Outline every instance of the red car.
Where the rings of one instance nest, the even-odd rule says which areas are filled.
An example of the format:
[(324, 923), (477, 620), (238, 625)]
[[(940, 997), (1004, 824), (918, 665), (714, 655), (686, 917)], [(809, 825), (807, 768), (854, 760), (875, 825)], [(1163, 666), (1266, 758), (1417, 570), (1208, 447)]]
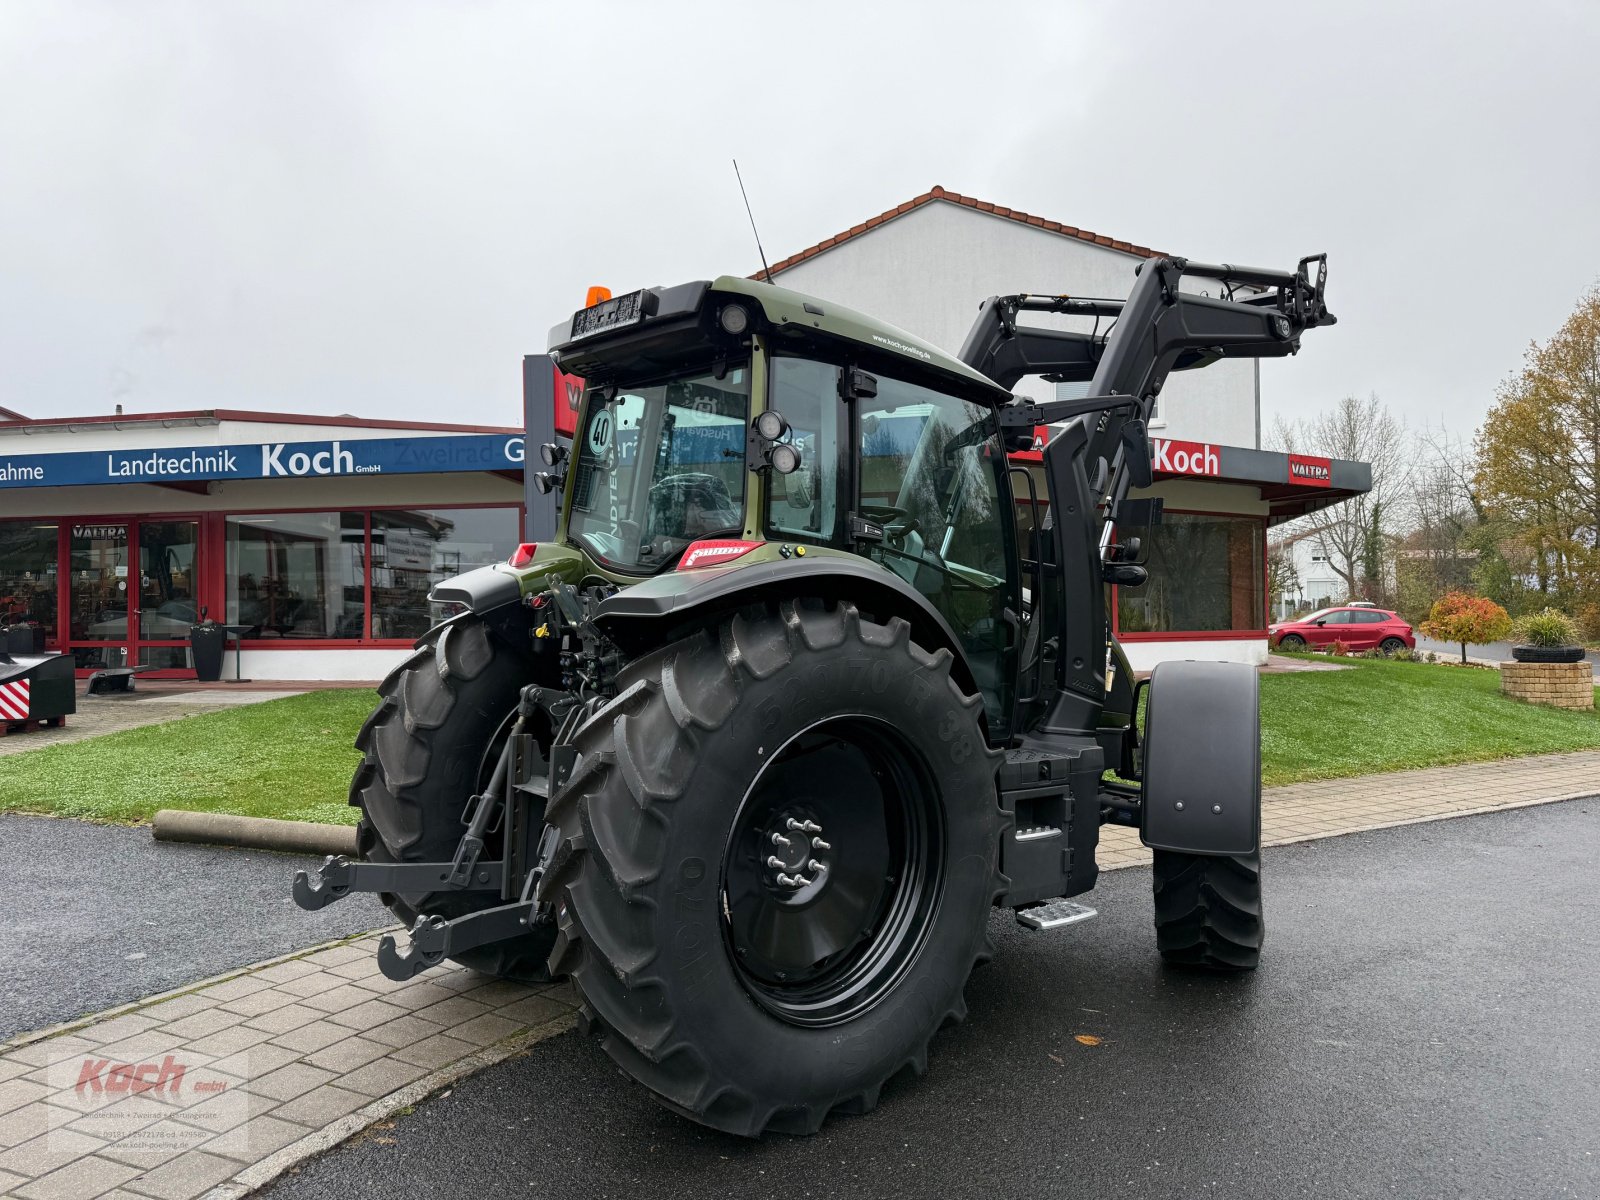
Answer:
[(1366, 606), (1346, 606), (1319, 610), (1299, 620), (1272, 625), (1268, 629), (1269, 646), (1286, 650), (1299, 650), (1325, 646), (1338, 640), (1354, 652), (1377, 648), (1390, 655), (1402, 648), (1415, 649), (1416, 641), (1412, 627), (1394, 612)]

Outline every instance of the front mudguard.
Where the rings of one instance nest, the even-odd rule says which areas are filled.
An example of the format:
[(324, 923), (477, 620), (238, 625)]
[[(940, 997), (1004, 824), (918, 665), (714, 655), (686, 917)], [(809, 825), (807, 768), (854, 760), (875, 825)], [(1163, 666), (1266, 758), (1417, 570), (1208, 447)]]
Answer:
[(1256, 669), (1246, 664), (1185, 661), (1159, 663), (1150, 679), (1143, 747), (1143, 797), (1140, 826), (1141, 840), (1150, 848), (1202, 855), (1235, 856), (1253, 854), (1259, 849), (1261, 793), (1260, 764), (1259, 679)]

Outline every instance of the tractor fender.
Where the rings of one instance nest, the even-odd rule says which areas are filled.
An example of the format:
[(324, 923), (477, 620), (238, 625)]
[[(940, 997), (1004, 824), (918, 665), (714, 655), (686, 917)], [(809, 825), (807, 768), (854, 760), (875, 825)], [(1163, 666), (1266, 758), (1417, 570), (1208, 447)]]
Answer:
[(800, 558), (674, 572), (649, 579), (614, 594), (599, 604), (594, 623), (623, 649), (636, 654), (672, 639), (687, 627), (748, 604), (774, 598), (814, 596), (827, 600), (847, 601), (882, 620), (899, 615), (911, 624), (913, 638), (927, 650), (948, 649), (954, 658), (953, 675), (965, 691), (979, 690), (960, 642), (946, 620), (923, 595), (898, 576), (868, 559), (852, 555), (821, 554)]
[(1260, 759), (1259, 680), (1255, 667), (1237, 663), (1173, 661), (1157, 664), (1150, 678), (1143, 749), (1143, 802), (1141, 808), (1141, 841), (1154, 849), (1213, 856), (1241, 856), (1255, 853), (1259, 848), (1261, 795)]
[(439, 583), (430, 592), (429, 599), (435, 602), (461, 604), (472, 611), (480, 614), (521, 599), (520, 577), (509, 569), (503, 569), (499, 563), (469, 571)]

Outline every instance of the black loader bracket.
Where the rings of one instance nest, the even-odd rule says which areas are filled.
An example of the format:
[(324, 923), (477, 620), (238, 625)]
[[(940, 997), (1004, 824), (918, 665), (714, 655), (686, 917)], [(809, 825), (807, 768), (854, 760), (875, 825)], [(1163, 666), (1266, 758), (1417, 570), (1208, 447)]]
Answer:
[(402, 950), (393, 935), (384, 935), (376, 952), (380, 969), (387, 978), (403, 982), (450, 957), (477, 947), (517, 937), (541, 920), (532, 904), (519, 901), (482, 910), (449, 920), (435, 915), (419, 915), (410, 933), (409, 944)]
[(1202, 855), (1231, 856), (1252, 854), (1260, 847), (1260, 767), (1259, 679), (1255, 667), (1237, 663), (1170, 661), (1157, 664), (1150, 678), (1142, 756), (1143, 798), (1140, 829), (1142, 842), (1153, 848)]
[(353, 892), (382, 892), (412, 894), (450, 890), (473, 891), (501, 891), (504, 874), (503, 864), (499, 862), (478, 863), (465, 880), (456, 880), (457, 864), (448, 862), (394, 864), (355, 862), (344, 856), (329, 856), (313, 877), (303, 870), (295, 873), (292, 896), (300, 907), (309, 911), (316, 911)]

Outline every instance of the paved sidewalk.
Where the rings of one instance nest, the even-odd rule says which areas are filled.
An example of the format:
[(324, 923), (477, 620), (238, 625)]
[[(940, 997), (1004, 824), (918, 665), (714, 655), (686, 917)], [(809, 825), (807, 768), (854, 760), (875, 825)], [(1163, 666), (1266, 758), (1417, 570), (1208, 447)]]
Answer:
[(399, 985), (377, 973), (376, 933), (271, 962), (203, 984), (0, 1045), (0, 1194), (31, 1200), (85, 1200), (102, 1195), (180, 1200), (207, 1194), (237, 1196), (260, 1186), (288, 1167), (540, 1038), (571, 1027), (575, 1002), (566, 985), (529, 987), (446, 966)]
[[(1263, 844), (1284, 844), (1393, 826), (1600, 794), (1600, 751), (1582, 751), (1304, 783), (1263, 790)], [(1140, 844), (1136, 830), (1105, 825), (1101, 831), (1099, 861), (1103, 870), (1150, 863), (1150, 852)]]

